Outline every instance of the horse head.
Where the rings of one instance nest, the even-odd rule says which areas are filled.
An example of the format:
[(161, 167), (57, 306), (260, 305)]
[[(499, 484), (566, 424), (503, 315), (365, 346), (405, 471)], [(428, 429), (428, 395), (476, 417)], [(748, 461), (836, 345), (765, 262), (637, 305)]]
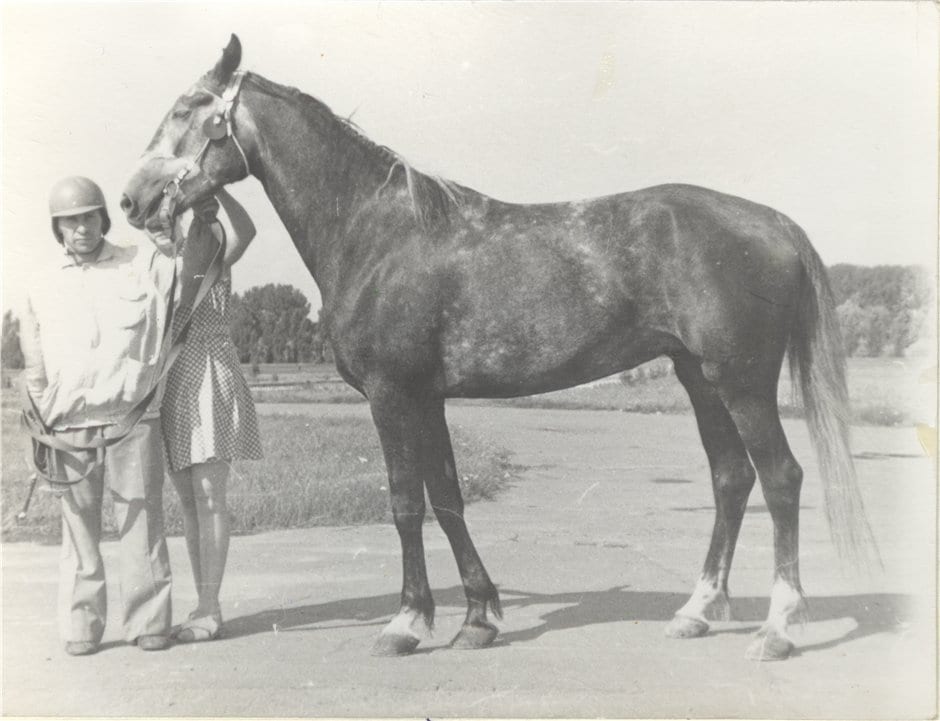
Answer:
[(252, 126), (245, 111), (236, 105), (242, 74), (238, 69), (241, 59), (241, 45), (234, 33), (215, 66), (175, 101), (153, 136), (124, 191), (121, 205), (131, 226), (142, 228), (153, 222), (166, 195), (172, 196), (173, 213), (182, 212), (200, 200), (210, 196), (220, 187), (245, 178), (250, 172), (247, 152), (252, 152), (254, 146)]

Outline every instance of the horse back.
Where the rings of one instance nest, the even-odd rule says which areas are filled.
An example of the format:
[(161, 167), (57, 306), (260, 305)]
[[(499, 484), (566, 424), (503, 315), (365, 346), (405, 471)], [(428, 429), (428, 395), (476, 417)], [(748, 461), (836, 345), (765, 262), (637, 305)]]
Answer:
[(748, 354), (748, 344), (767, 343), (768, 329), (781, 328), (770, 345), (785, 346), (788, 313), (799, 286), (799, 264), (787, 234), (787, 220), (773, 210), (742, 199), (691, 186), (671, 185), (577, 202), (530, 205), (507, 204), (476, 195), (447, 226), (432, 233), (415, 229), (399, 234), (400, 223), (382, 222), (386, 232), (369, 261), (360, 264), (340, 303), (338, 355), (367, 374), (374, 367), (412, 377), (432, 377), (437, 390), (448, 395), (517, 395), (564, 387), (614, 373), (683, 348), (704, 357)]

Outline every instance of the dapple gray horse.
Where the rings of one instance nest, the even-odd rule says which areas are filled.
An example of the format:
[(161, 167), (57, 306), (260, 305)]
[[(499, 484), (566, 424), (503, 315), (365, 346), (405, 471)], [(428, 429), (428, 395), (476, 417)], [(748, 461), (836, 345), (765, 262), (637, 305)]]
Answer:
[(634, 367), (662, 355), (669, 356), (691, 400), (710, 465), (716, 508), (714, 528), (700, 580), (665, 632), (681, 639), (706, 634), (708, 617), (728, 618), (728, 573), (749, 493), (758, 477), (774, 527), (775, 563), (769, 615), (747, 654), (756, 659), (785, 659), (793, 649), (786, 626), (803, 604), (798, 565), (798, 517), (802, 472), (782, 431), (776, 398), (782, 360), (788, 352), (819, 456), (832, 535), (841, 550), (857, 556), (872, 545), (848, 447), (845, 367), (832, 297), (822, 263), (803, 231), (786, 216), (768, 207), (699, 187), (667, 185), (577, 202), (526, 205), (501, 202), (466, 187), (420, 173), (397, 154), (374, 143), (316, 99), (253, 74), (240, 72), (241, 45), (234, 35), (216, 66), (177, 99), (161, 124), (126, 189), (122, 205), (131, 224), (142, 228), (157, 210), (168, 187), (183, 208), (250, 174), (259, 179), (322, 293), (324, 322), (341, 376), (368, 399), (387, 463), (394, 518), (403, 549), (401, 609), (378, 636), (376, 654), (411, 653), (433, 621), (434, 605), (427, 578), (422, 537), (426, 490), (432, 507), (451, 544), (466, 593), (468, 612), (453, 646), (471, 649), (491, 644), (498, 632), (486, 617), (488, 609), (501, 618), (499, 597), (469, 535), (445, 415), (445, 397), (517, 397), (569, 387)]

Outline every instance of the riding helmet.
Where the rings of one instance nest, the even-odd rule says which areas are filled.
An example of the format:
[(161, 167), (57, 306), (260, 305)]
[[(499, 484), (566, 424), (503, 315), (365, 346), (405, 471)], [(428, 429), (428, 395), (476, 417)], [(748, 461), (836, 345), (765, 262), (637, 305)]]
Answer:
[(62, 217), (77, 215), (96, 209), (101, 211), (102, 217), (102, 234), (106, 235), (110, 228), (110, 221), (103, 192), (98, 185), (88, 178), (80, 176), (71, 176), (61, 180), (54, 185), (50, 193), (49, 204), (53, 233), (61, 244), (62, 237), (58, 229), (56, 219)]

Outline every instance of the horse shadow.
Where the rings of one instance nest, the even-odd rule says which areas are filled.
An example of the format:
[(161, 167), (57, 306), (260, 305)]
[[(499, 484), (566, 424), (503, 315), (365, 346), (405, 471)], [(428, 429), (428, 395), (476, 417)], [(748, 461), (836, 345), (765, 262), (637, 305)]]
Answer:
[[(503, 645), (528, 642), (550, 633), (600, 624), (631, 621), (668, 622), (687, 599), (686, 593), (638, 591), (619, 586), (605, 590), (546, 594), (507, 588), (500, 589), (504, 613), (534, 605), (560, 606), (539, 615), (539, 623), (530, 627), (501, 633), (497, 643)], [(327, 624), (329, 628), (384, 626), (391, 617), (390, 609), (397, 608), (400, 598), (396, 593), (267, 610), (226, 620), (226, 636), (230, 638), (268, 632), (275, 628), (279, 631), (316, 631), (318, 625)], [(800, 654), (832, 648), (878, 633), (892, 632), (911, 617), (911, 597), (903, 594), (866, 594), (809, 597), (807, 621), (816, 622), (849, 618), (857, 625), (839, 638), (799, 647)], [(769, 605), (768, 597), (738, 597), (731, 600), (732, 620), (752, 625), (723, 628), (721, 624), (713, 624), (707, 635), (744, 634), (755, 632), (767, 616)], [(461, 585), (434, 591), (438, 606), (465, 606), (465, 597)]]
[[(503, 605), (566, 604), (561, 608), (549, 611), (540, 617), (542, 625), (501, 634), (501, 639), (508, 644), (533, 640), (548, 632), (581, 627), (594, 624), (628, 621), (645, 621), (667, 623), (688, 598), (681, 593), (630, 591), (620, 586), (605, 591), (582, 593), (534, 594), (503, 589), (506, 594), (520, 593), (515, 602)], [(804, 653), (828, 649), (874, 634), (895, 631), (910, 615), (911, 597), (900, 594), (860, 594), (851, 595), (811, 597), (807, 599), (806, 621), (817, 622), (849, 618), (855, 620), (856, 626), (846, 634), (827, 641), (801, 646), (799, 652)], [(747, 626), (722, 627), (721, 623), (713, 624), (706, 636), (730, 634), (749, 634), (757, 631), (769, 612), (769, 597), (737, 597), (731, 599), (731, 617), (734, 622), (751, 624)]]

